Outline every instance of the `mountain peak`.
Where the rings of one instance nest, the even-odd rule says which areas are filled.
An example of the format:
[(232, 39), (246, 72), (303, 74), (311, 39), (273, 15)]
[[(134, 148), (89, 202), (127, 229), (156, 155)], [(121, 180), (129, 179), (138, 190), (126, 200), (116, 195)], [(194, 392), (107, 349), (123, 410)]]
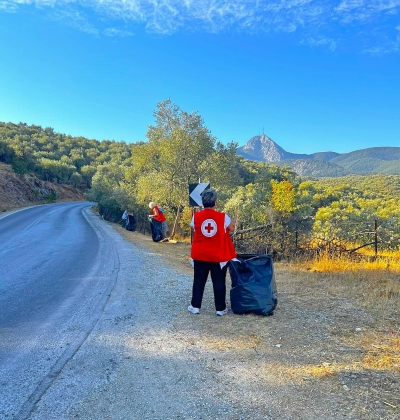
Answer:
[(279, 162), (283, 160), (289, 159), (293, 159), (310, 158), (310, 155), (302, 154), (295, 154), (287, 152), (270, 138), (264, 134), (252, 137), (245, 145), (237, 149), (237, 153), (247, 159), (262, 161), (270, 163), (273, 162)]

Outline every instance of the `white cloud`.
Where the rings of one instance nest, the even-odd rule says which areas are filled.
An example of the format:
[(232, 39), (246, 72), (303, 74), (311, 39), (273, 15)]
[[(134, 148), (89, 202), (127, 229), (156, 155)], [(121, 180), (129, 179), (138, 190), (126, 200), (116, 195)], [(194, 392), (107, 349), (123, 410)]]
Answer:
[(373, 55), (379, 56), (392, 53), (396, 53), (400, 52), (400, 43), (399, 41), (397, 42), (391, 42), (384, 45), (377, 46), (363, 50), (363, 52)]
[[(137, 32), (137, 27), (141, 26), (149, 32), (164, 34), (171, 34), (178, 31), (202, 31), (215, 33), (223, 31), (236, 31), (252, 33), (263, 32), (274, 32), (299, 33), (299, 39), (308, 39), (310, 44), (324, 46), (334, 50), (347, 42), (351, 43), (355, 37), (360, 36), (360, 45), (366, 43), (372, 45), (380, 39), (387, 39), (389, 26), (393, 28), (393, 21), (400, 12), (400, 0), (342, 0), (338, 1), (326, 0), (0, 0), (0, 10), (14, 11), (27, 5), (32, 5), (43, 10), (49, 9), (60, 16), (64, 13), (69, 24), (89, 33), (102, 33), (108, 36), (126, 36), (130, 30)], [(104, 24), (112, 21), (109, 29), (100, 29)], [(118, 22), (123, 23), (125, 30), (120, 30)], [(86, 17), (91, 16), (91, 24)]]
[(327, 47), (330, 51), (335, 51), (337, 47), (337, 44), (335, 40), (328, 38), (317, 38), (309, 37), (303, 41), (304, 44), (312, 46), (321, 47)]
[(87, 16), (85, 12), (70, 7), (63, 9), (53, 9), (50, 15), (52, 19), (56, 20), (61, 21), (66, 24), (83, 32), (93, 35), (99, 35), (99, 31), (96, 26), (90, 23)]
[(334, 9), (340, 19), (341, 18), (344, 22), (361, 21), (366, 21), (370, 19), (376, 19), (381, 14), (392, 14), (394, 15), (400, 12), (400, 0), (342, 0), (340, 4)]
[(105, 35), (111, 37), (119, 36), (120, 37), (133, 36), (134, 34), (134, 33), (130, 31), (122, 30), (115, 28), (108, 28), (103, 31), (104, 36)]
[(15, 2), (8, 1), (0, 1), (0, 11), (15, 12), (19, 6), (14, 3)]

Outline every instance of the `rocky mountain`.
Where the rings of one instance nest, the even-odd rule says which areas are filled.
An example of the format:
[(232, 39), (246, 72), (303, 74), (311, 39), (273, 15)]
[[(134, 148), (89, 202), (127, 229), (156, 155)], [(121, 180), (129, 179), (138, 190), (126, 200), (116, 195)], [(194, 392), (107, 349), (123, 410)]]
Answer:
[(266, 135), (262, 134), (251, 138), (245, 145), (237, 149), (237, 153), (246, 159), (273, 163), (282, 166), (289, 166), (301, 176), (316, 177), (330, 177), (343, 176), (351, 174), (400, 174), (400, 147), (379, 147), (363, 149), (347, 153), (342, 154), (334, 152), (318, 152), (311, 154), (298, 154), (287, 152)]
[(297, 159), (310, 158), (312, 155), (302, 154), (296, 154), (287, 152), (281, 147), (274, 142), (274, 141), (264, 134), (258, 136), (252, 137), (244, 146), (237, 148), (237, 153), (241, 155), (247, 159), (268, 162), (278, 162), (282, 160), (291, 159)]

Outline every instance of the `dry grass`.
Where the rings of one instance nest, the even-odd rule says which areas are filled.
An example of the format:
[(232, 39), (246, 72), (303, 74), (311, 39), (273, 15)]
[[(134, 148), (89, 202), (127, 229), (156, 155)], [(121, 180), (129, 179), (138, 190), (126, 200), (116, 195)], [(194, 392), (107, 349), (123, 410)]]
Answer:
[(180, 235), (179, 233), (175, 233), (173, 237), (173, 241), (174, 240), (181, 243), (190, 244), (191, 242), (191, 241), (190, 237)]
[(390, 330), (385, 334), (383, 333), (363, 336), (361, 340), (361, 344), (365, 350), (365, 354), (361, 362), (362, 366), (366, 369), (384, 370), (388, 371), (392, 370), (400, 372), (400, 330), (395, 331)]
[(361, 357), (357, 359), (349, 360), (346, 362), (322, 362), (318, 364), (293, 364), (274, 362), (267, 362), (262, 369), (258, 370), (258, 377), (267, 382), (271, 380), (271, 373), (274, 379), (274, 383), (302, 383), (309, 380), (318, 380), (337, 377), (341, 373), (373, 372), (374, 375), (380, 372), (395, 373), (400, 373), (400, 331), (390, 331), (378, 333), (359, 335), (355, 339), (351, 338), (344, 339), (343, 344), (353, 347), (359, 347), (363, 349)]
[[(346, 372), (377, 371), (400, 372), (400, 330), (390, 330), (386, 331), (377, 331), (350, 335), (341, 337), (342, 344), (352, 348), (359, 348), (363, 350), (360, 358), (345, 362), (322, 362), (318, 364), (291, 365), (283, 363), (266, 363), (264, 367), (265, 372), (259, 370), (258, 375), (262, 380), (263, 376), (269, 381), (271, 372), (275, 373), (276, 377), (279, 377), (282, 384), (286, 381), (299, 382), (312, 378), (319, 379), (335, 376), (342, 372)], [(198, 342), (203, 349), (208, 350), (243, 352), (245, 350), (255, 350), (255, 354), (262, 355), (266, 350), (266, 345), (265, 340), (256, 334), (242, 335), (238, 335), (232, 334), (232, 337), (228, 339), (220, 337), (207, 336), (203, 336)]]
[(280, 373), (289, 380), (296, 381), (334, 376), (342, 372), (354, 371), (400, 372), (400, 329), (396, 323), (400, 309), (400, 272), (399, 255), (393, 253), (384, 258), (380, 258), (373, 261), (353, 261), (346, 257), (335, 258), (323, 256), (311, 261), (304, 261), (291, 264), (290, 268), (295, 270), (296, 274), (293, 278), (293, 283), (298, 285), (305, 284), (315, 289), (317, 293), (353, 301), (359, 305), (375, 319), (375, 329), (357, 334), (346, 334), (345, 330), (339, 337), (343, 345), (362, 350), (361, 357), (344, 363), (338, 362), (293, 366), (285, 365), (279, 366)]
[(398, 330), (391, 335), (366, 335), (362, 337), (360, 343), (364, 349), (364, 354), (361, 360), (355, 360), (350, 363), (332, 363), (326, 362), (316, 365), (305, 365), (289, 366), (280, 365), (275, 367), (283, 376), (293, 381), (301, 381), (308, 378), (321, 378), (338, 375), (341, 372), (351, 371), (353, 372), (370, 370), (379, 371), (400, 372), (400, 333)]
[(341, 295), (353, 299), (366, 308), (374, 308), (379, 311), (385, 313), (396, 313), (400, 312), (400, 261), (399, 254), (392, 253), (390, 258), (384, 257), (369, 261), (355, 261), (345, 256), (335, 257), (324, 255), (312, 260), (296, 262), (291, 265), (291, 267), (304, 275), (304, 280), (315, 284), (315, 286), (328, 292), (337, 295)]
[(372, 255), (362, 254), (370, 258), (351, 258), (347, 255), (333, 256), (328, 254), (324, 254), (312, 260), (309, 260), (302, 263), (310, 270), (321, 272), (341, 272), (345, 271), (350, 272), (356, 272), (360, 270), (375, 271), (388, 271), (396, 273), (400, 273), (400, 253), (388, 252), (384, 255), (383, 254), (374, 259)]

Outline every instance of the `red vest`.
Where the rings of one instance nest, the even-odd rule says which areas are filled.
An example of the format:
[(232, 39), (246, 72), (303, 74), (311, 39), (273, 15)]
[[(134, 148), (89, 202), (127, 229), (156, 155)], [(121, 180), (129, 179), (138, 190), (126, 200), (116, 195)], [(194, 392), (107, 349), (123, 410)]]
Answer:
[(213, 262), (223, 262), (228, 261), (236, 257), (236, 254), (232, 240), (229, 233), (225, 228), (225, 213), (216, 211), (211, 209), (205, 209), (194, 214), (194, 237), (191, 250), (191, 258), (195, 260)]
[[(166, 217), (165, 216), (161, 211), (158, 206), (154, 206), (152, 210), (152, 214), (154, 215), (154, 219), (160, 222), (162, 222), (166, 221)], [(156, 211), (158, 211), (158, 216), (156, 216)]]

